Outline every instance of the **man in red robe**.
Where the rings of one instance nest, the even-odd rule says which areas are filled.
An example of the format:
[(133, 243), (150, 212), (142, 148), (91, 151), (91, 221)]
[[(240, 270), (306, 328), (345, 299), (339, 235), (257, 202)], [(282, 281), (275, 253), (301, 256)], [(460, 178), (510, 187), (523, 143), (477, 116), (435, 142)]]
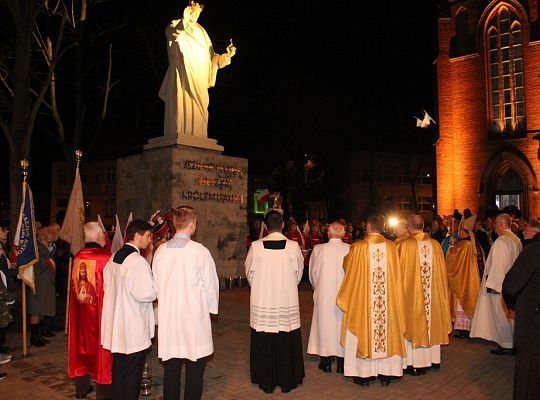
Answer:
[(299, 245), (302, 251), (306, 250), (305, 242), (305, 238), (304, 236), (298, 227), (298, 225), (295, 219), (291, 217), (290, 217), (288, 221), (287, 222), (287, 231), (285, 235), (289, 240), (291, 240), (296, 241)]
[(348, 244), (352, 244), (353, 242), (353, 224), (350, 222), (349, 222), (345, 224), (345, 233), (342, 239), (342, 241)]
[[(302, 278), (302, 282), (309, 282), (309, 267), (310, 257), (312, 252), (315, 245), (323, 243), (323, 237), (320, 231), (320, 227), (318, 219), (305, 220), (305, 226), (301, 233), (304, 239), (305, 248), (302, 248), (304, 256), (304, 270)], [(299, 241), (299, 245), (302, 246), (302, 245)]]
[(68, 377), (75, 380), (76, 399), (84, 399), (92, 390), (90, 379), (92, 378), (96, 384), (96, 400), (111, 398), (110, 386), (112, 379), (112, 356), (110, 352), (102, 347), (100, 343), (101, 321), (103, 298), (103, 270), (111, 255), (104, 247), (106, 243), (106, 234), (97, 222), (88, 222), (84, 227), (85, 247), (77, 253), (74, 259), (70, 286), (69, 313), (68, 352)]
[(309, 265), (310, 257), (314, 247), (318, 244), (323, 243), (323, 236), (320, 230), (320, 224), (317, 219), (313, 219), (309, 221), (309, 226), (310, 226), (308, 239), (306, 244), (308, 252), (305, 258), (305, 264)]

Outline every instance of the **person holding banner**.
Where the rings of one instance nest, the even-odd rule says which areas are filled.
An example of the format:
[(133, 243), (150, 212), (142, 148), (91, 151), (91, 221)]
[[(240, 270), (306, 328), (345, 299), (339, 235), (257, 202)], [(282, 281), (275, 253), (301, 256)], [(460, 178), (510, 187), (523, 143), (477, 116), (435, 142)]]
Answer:
[(155, 325), (152, 303), (156, 298), (156, 292), (151, 270), (149, 264), (141, 254), (141, 250), (145, 250), (152, 241), (152, 227), (148, 222), (135, 219), (126, 227), (126, 235), (127, 243), (110, 258), (103, 272), (104, 290), (103, 307), (101, 323), (101, 343), (105, 349), (110, 350), (113, 358), (112, 371), (112, 393), (114, 399), (138, 399), (140, 391), (143, 369), (147, 351), (151, 345), (151, 340), (154, 336)]
[(42, 347), (50, 341), (43, 338), (41, 330), (41, 322), (44, 316), (54, 317), (56, 310), (55, 270), (54, 262), (51, 258), (51, 254), (48, 248), (49, 244), (49, 237), (48, 228), (40, 228), (38, 231), (38, 237), (37, 244), (39, 255), (39, 260), (34, 266), (34, 277), (35, 293), (27, 293), (27, 313), (30, 314), (30, 326), (31, 332), (30, 345), (37, 347)]
[(111, 255), (104, 247), (106, 243), (106, 234), (98, 222), (89, 222), (84, 225), (84, 233), (85, 247), (76, 254), (73, 263), (69, 304), (68, 346), (68, 377), (75, 380), (75, 389), (76, 399), (83, 399), (92, 390), (90, 379), (94, 380), (96, 384), (96, 399), (105, 399), (111, 397), (112, 367), (112, 356), (110, 352), (102, 347), (100, 342), (101, 320), (104, 293), (103, 288), (103, 271)]

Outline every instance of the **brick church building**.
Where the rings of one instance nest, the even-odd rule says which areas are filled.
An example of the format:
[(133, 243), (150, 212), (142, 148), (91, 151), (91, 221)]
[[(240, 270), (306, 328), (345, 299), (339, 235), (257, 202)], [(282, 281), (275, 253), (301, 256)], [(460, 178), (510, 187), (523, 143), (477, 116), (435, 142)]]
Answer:
[(535, 219), (540, 217), (539, 163), (540, 111), (540, 0), (447, 0), (447, 9), (442, 11), (438, 21), (438, 37), (439, 53), (436, 61), (437, 67), (439, 122), (440, 136), (436, 148), (437, 182), (437, 206), (440, 215), (449, 215), (456, 209), (487, 210), (515, 205), (521, 210), (524, 216)]

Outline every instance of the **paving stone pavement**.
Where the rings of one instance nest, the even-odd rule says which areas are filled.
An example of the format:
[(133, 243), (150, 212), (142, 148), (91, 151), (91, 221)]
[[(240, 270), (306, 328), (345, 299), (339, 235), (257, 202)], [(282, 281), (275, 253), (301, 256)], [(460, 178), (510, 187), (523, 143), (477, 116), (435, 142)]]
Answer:
[[(405, 376), (399, 381), (383, 387), (375, 383), (366, 388), (353, 384), (352, 379), (335, 373), (325, 374), (317, 369), (318, 356), (305, 355), (305, 368), (306, 376), (302, 385), (289, 393), (283, 395), (277, 387), (273, 394), (265, 394), (249, 381), (249, 287), (227, 291), (220, 292), (220, 314), (213, 322), (215, 353), (205, 372), (203, 399), (231, 400), (277, 398), (290, 399), (347, 399), (351, 398), (372, 399), (475, 399), (511, 399), (514, 364), (514, 357), (490, 355), (489, 350), (495, 347), (493, 343), (475, 339), (451, 339), (451, 344), (442, 348), (442, 368), (438, 371), (430, 371), (424, 376), (417, 377)], [(27, 357), (22, 357), (20, 326), (11, 325), (7, 336), (8, 344), (13, 350), (14, 357), (11, 363), (0, 365), (0, 372), (8, 372), (8, 377), (0, 382), (0, 396), (1, 400), (22, 399), (42, 399), (50, 400), (75, 398), (74, 385), (66, 376), (67, 358), (67, 340), (61, 331), (47, 346), (40, 348), (29, 347)], [(302, 283), (300, 288), (303, 346), (307, 348), (312, 309), (312, 292), (309, 286)], [(157, 357), (157, 343), (153, 344), (150, 356), (152, 373), (152, 395), (139, 397), (141, 399), (162, 399), (163, 369)], [(95, 399), (96, 394), (92, 393), (86, 397), (91, 400)]]

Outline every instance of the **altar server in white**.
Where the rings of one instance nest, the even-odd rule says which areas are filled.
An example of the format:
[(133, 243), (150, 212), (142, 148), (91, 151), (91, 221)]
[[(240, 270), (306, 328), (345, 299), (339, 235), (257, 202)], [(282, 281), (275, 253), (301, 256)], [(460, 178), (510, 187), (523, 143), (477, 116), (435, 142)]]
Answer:
[(127, 226), (126, 233), (127, 243), (112, 256), (104, 270), (104, 295), (101, 328), (101, 341), (103, 348), (110, 350), (113, 356), (112, 377), (112, 391), (114, 399), (123, 399), (136, 400), (139, 396), (141, 379), (147, 350), (151, 345), (151, 340), (154, 336), (154, 316), (152, 304), (156, 297), (156, 293), (150, 267), (145, 258), (141, 256), (140, 251), (146, 249), (151, 242), (152, 225), (142, 220), (134, 220)]
[(182, 206), (174, 210), (174, 217), (173, 221), (176, 232), (174, 237), (158, 248), (153, 259), (153, 274), (157, 290), (158, 306), (158, 357), (162, 360), (164, 367), (163, 392), (165, 399), (180, 399), (181, 368), (184, 364), (186, 368), (185, 399), (200, 399), (202, 395), (204, 370), (209, 357), (214, 352), (210, 314), (218, 314), (219, 292), (219, 284), (214, 261), (208, 249), (201, 244), (190, 239), (197, 229), (197, 213), (192, 207)]
[(304, 258), (297, 242), (288, 239), (281, 232), (284, 226), (282, 214), (274, 208), (265, 215), (264, 223), (268, 230), (268, 236), (252, 243), (245, 261), (246, 276), (251, 286), (250, 303), (250, 322), (251, 330), (250, 363), (251, 381), (266, 393), (272, 393), (276, 386), (280, 386), (282, 392), (289, 392), (303, 382), (304, 371), (298, 290), (297, 286), (303, 274)]
[(320, 356), (320, 361), (318, 368), (324, 372), (330, 373), (333, 355), (337, 357), (337, 373), (343, 373), (344, 349), (340, 342), (341, 325), (343, 313), (336, 304), (336, 298), (344, 276), (343, 260), (349, 251), (350, 245), (341, 240), (345, 232), (344, 226), (337, 222), (330, 224), (328, 232), (329, 242), (315, 246), (310, 257), (309, 270), (309, 278), (314, 290), (313, 297), (314, 304), (312, 321), (307, 351), (308, 354), (316, 354)]

